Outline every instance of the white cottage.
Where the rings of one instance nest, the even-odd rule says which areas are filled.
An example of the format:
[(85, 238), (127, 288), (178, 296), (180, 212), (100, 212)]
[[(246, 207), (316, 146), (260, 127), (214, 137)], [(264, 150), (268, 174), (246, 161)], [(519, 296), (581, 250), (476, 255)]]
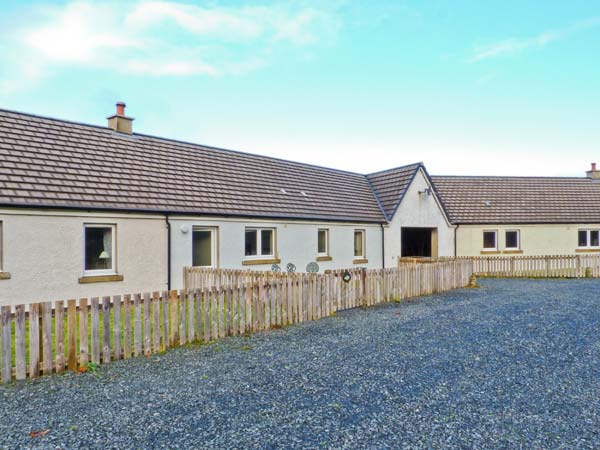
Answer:
[(434, 182), (452, 221), (456, 226), (456, 256), (497, 257), (555, 255), (571, 255), (600, 253), (600, 172), (593, 163), (590, 171), (586, 171), (586, 177), (506, 177), (484, 176), (433, 176)]
[(119, 294), (131, 292), (182, 288), (182, 267), (193, 266), (270, 270), (278, 265), (284, 272), (289, 265), (303, 272), (309, 263), (318, 263), (320, 271), (332, 268), (394, 266), (399, 256), (451, 256), (454, 250), (452, 226), (422, 163), (366, 176), (349, 172), (133, 133), (132, 118), (125, 116), (125, 104), (118, 104), (116, 114), (108, 118), (107, 128), (0, 110), (0, 304)]
[(264, 270), (295, 268), (304, 272), (310, 263), (316, 263), (320, 270), (355, 267), (379, 268), (396, 266), (399, 257), (544, 255), (600, 252), (600, 172), (594, 165), (585, 178), (535, 177), (430, 177), (422, 162), (367, 175), (133, 133), (133, 119), (125, 115), (125, 104), (119, 103), (105, 128), (0, 109), (0, 305), (181, 288), (183, 266), (193, 266)]

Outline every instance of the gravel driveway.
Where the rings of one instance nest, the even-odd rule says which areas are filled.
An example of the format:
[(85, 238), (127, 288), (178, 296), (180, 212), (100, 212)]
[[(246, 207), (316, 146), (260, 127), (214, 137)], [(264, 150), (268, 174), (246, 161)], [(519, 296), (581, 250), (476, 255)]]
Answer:
[[(480, 289), (461, 290), (402, 303), (345, 312), (329, 318), (247, 338), (231, 338), (217, 344), (177, 349), (163, 355), (113, 363), (94, 373), (56, 376), (1, 387), (0, 448), (103, 448), (182, 448), (309, 448), (598, 448), (600, 444), (600, 280), (482, 280)], [(43, 436), (31, 437), (29, 433), (50, 430)]]

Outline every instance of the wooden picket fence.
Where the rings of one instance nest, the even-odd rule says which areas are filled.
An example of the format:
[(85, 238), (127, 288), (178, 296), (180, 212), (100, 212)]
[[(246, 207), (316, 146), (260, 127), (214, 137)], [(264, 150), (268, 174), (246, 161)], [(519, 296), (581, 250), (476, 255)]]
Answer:
[(512, 277), (543, 278), (569, 278), (600, 277), (600, 255), (552, 255), (548, 256), (523, 256), (501, 257), (478, 257), (472, 258), (475, 273), (479, 276)]
[(416, 258), (403, 258), (399, 260), (399, 266), (410, 264), (424, 264), (448, 261), (461, 261), (468, 260), (473, 262), (473, 270), (475, 275), (484, 277), (529, 278), (571, 278), (600, 277), (600, 255), (592, 254), (583, 254), (579, 255), (518, 256), (490, 256), (468, 257)]
[[(1, 307), (0, 312), (0, 373), (2, 382), (32, 378), (47, 374), (89, 369), (91, 363), (98, 364), (143, 355), (148, 355), (190, 343), (207, 343), (227, 336), (271, 329), (328, 316), (340, 310), (377, 304), (467, 286), (472, 272), (472, 263), (468, 261), (453, 261), (426, 265), (413, 265), (397, 269), (332, 271), (324, 274), (281, 274), (219, 270), (187, 269), (188, 279), (185, 290), (39, 303)], [(346, 272), (352, 277), (344, 281)]]
[[(193, 267), (185, 267), (183, 276), (185, 290), (238, 287), (250, 284), (268, 285), (283, 280), (291, 280), (300, 286), (315, 278), (328, 287), (323, 292), (324, 300), (329, 301), (330, 296), (335, 304), (335, 311), (362, 306), (376, 304), (444, 291), (467, 286), (473, 272), (471, 260), (447, 261), (424, 265), (402, 265), (397, 268), (368, 270), (363, 269), (333, 270), (320, 274), (263, 272), (246, 270), (216, 269)], [(347, 283), (342, 278), (346, 272), (352, 277)]]

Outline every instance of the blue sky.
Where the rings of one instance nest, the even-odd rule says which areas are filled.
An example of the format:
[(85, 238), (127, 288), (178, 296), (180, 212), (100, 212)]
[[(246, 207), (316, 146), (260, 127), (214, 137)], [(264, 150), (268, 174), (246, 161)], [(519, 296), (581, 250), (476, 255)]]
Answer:
[(118, 100), (125, 100), (138, 132), (324, 165), (365, 173), (423, 160), (432, 174), (582, 175), (592, 161), (600, 162), (600, 18), (600, 1), (417, 1), (359, 0), (250, 2), (234, 1), (33, 1), (3, 0), (0, 4), (0, 107), (102, 125)]

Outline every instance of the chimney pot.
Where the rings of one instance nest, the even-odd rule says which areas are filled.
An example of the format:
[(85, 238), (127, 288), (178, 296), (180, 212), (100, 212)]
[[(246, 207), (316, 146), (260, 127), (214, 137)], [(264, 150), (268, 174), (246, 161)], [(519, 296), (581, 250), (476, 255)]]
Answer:
[(132, 123), (134, 119), (130, 117), (125, 116), (125, 109), (126, 105), (123, 101), (116, 102), (116, 113), (108, 118), (108, 126), (114, 130), (123, 133), (128, 134), (132, 134)]
[(587, 178), (589, 178), (595, 180), (600, 180), (600, 170), (597, 170), (597, 165), (595, 162), (591, 163), (591, 170), (587, 171), (586, 174)]

